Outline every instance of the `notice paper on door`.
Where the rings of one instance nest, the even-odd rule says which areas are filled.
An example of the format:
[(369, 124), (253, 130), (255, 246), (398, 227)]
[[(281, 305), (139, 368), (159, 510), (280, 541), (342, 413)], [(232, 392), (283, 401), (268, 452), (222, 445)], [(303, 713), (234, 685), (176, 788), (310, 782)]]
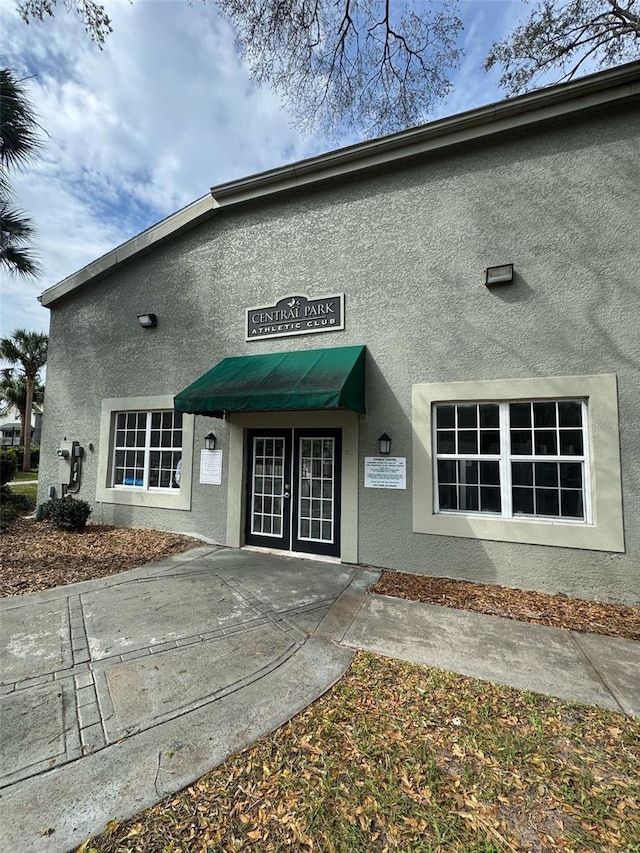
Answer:
[(222, 450), (212, 450), (202, 449), (200, 459), (200, 483), (219, 485), (222, 483)]

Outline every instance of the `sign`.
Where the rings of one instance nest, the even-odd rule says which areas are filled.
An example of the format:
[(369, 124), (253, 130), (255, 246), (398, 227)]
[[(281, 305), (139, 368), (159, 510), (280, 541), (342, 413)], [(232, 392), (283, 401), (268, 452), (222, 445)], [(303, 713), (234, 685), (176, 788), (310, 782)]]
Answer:
[(246, 309), (246, 341), (261, 340), (259, 339), (344, 330), (344, 294), (309, 299), (305, 296), (296, 296), (284, 297), (273, 305), (255, 307)]
[(222, 450), (212, 450), (202, 449), (200, 459), (200, 484), (209, 484), (220, 485), (222, 482)]
[(406, 457), (365, 457), (364, 482), (365, 488), (393, 489), (406, 489)]

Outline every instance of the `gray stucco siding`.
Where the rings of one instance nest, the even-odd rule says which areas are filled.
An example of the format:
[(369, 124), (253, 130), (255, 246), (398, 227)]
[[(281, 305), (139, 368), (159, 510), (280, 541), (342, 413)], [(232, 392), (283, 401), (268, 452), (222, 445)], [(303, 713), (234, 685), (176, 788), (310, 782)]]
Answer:
[[(53, 308), (39, 499), (57, 476), (55, 449), (63, 436), (79, 440), (87, 450), (80, 497), (95, 500), (101, 404), (105, 397), (175, 394), (226, 355), (363, 344), (367, 346), (367, 415), (360, 419), (359, 561), (380, 566), (631, 603), (640, 599), (640, 335), (640, 258), (637, 233), (640, 115), (637, 109), (623, 114), (603, 112), (592, 118), (453, 152), (424, 162), (226, 212), (66, 299)], [(413, 383), (594, 374), (617, 374), (626, 552), (619, 554), (412, 533), (412, 389)], [(222, 486), (200, 485), (198, 466), (203, 437), (212, 427), (227, 458), (228, 427), (223, 421), (196, 418), (191, 512), (104, 504), (94, 509), (94, 520), (192, 533), (226, 542), (226, 467)], [(342, 332), (245, 343), (244, 307), (269, 303), (288, 294), (318, 295), (345, 292), (347, 328)], [(376, 437), (385, 429), (393, 438), (393, 455), (407, 456), (407, 491), (370, 490), (362, 487), (363, 456), (376, 454)], [(490, 290), (482, 285), (485, 266), (509, 261), (515, 264), (516, 280), (513, 286)], [(158, 329), (143, 331), (135, 315), (150, 311), (159, 315)]]

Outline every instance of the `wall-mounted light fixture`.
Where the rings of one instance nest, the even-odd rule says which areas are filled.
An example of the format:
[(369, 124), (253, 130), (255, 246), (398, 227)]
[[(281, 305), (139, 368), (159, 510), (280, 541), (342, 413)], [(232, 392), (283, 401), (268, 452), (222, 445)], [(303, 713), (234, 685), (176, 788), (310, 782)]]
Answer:
[(391, 448), (391, 437), (385, 432), (379, 437), (378, 441), (379, 447), (379, 451), (380, 455), (389, 455)]
[(136, 316), (142, 328), (152, 328), (157, 326), (157, 316), (153, 313), (148, 313)]
[(215, 435), (212, 431), (205, 436), (204, 440), (205, 450), (215, 450), (216, 442), (217, 440)]
[(486, 268), (485, 275), (485, 285), (489, 287), (500, 284), (508, 284), (513, 282), (513, 264), (511, 263)]

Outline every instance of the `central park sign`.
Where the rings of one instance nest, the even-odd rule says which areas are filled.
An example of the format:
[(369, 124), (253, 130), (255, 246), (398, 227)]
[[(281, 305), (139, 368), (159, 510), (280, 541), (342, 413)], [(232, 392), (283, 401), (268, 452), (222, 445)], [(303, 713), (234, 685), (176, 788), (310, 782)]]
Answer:
[(284, 297), (271, 306), (262, 306), (246, 309), (246, 340), (257, 340), (267, 338), (344, 330), (344, 294), (311, 299), (305, 296), (294, 296)]

